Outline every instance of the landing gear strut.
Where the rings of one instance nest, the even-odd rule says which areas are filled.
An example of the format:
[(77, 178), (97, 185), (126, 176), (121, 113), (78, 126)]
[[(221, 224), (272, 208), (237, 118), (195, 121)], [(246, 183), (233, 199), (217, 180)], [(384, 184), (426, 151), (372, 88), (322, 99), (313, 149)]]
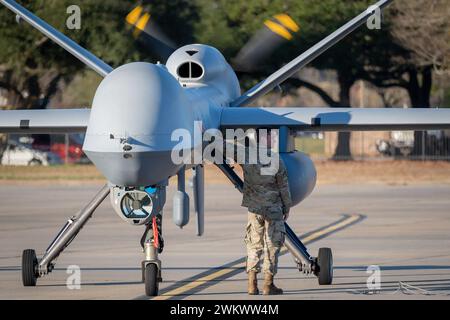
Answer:
[(333, 263), (332, 250), (329, 248), (320, 248), (318, 254), (317, 258), (312, 257), (308, 252), (307, 249), (287, 223), (285, 223), (286, 235), (285, 246), (293, 256), (297, 264), (299, 271), (309, 274), (314, 273), (318, 278), (319, 285), (328, 285), (332, 284), (333, 274)]
[(63, 227), (49, 246), (40, 260), (37, 259), (34, 249), (27, 249), (23, 251), (22, 260), (22, 281), (24, 286), (35, 286), (38, 278), (39, 278), (49, 273), (53, 270), (55, 261), (60, 254), (71, 242), (93, 214), (96, 209), (107, 196), (110, 192), (109, 186), (105, 185), (97, 194), (80, 212), (76, 217), (71, 217)]

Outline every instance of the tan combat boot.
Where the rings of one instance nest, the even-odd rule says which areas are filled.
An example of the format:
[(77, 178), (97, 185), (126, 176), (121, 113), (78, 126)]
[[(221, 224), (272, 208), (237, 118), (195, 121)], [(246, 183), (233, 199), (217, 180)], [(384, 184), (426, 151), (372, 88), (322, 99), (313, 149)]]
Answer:
[(273, 282), (273, 275), (268, 273), (265, 274), (265, 279), (264, 283), (263, 292), (264, 295), (279, 295), (283, 294), (283, 290), (275, 286)]
[(252, 271), (248, 272), (248, 294), (251, 295), (258, 295), (259, 293), (259, 291), (257, 285), (257, 274), (255, 271)]

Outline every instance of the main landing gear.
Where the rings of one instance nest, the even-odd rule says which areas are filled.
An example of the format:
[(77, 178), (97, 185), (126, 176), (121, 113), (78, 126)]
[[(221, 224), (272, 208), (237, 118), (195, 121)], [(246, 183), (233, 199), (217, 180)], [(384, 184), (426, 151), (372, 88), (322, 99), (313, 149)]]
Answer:
[(23, 251), (22, 258), (22, 281), (24, 286), (35, 286), (37, 282), (37, 279), (51, 272), (54, 268), (55, 261), (60, 254), (71, 242), (93, 214), (96, 209), (108, 195), (110, 191), (109, 185), (105, 185), (89, 203), (82, 209), (78, 215), (70, 218), (66, 223), (46, 250), (42, 258), (38, 259), (34, 250), (32, 249), (27, 249)]
[(309, 274), (314, 274), (318, 279), (319, 285), (328, 285), (332, 284), (333, 276), (333, 263), (332, 250), (329, 248), (320, 248), (316, 258), (310, 256), (305, 246), (304, 245), (287, 223), (285, 223), (286, 235), (285, 246), (293, 256), (295, 261), (297, 264), (299, 271)]

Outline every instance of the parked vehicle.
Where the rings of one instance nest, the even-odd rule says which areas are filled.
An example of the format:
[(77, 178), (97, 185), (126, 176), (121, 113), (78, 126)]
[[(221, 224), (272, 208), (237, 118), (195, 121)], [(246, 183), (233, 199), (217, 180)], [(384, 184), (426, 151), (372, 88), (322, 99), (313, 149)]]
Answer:
[(413, 152), (414, 146), (414, 131), (392, 131), (390, 140), (378, 140), (376, 145), (378, 151), (382, 154), (389, 156), (398, 156), (396, 155), (409, 156)]
[[(90, 162), (82, 150), (84, 135), (70, 134), (67, 142), (65, 135), (54, 135), (50, 137), (49, 135), (33, 135), (33, 140), (32, 144), (33, 148), (39, 150), (47, 152), (50, 151), (57, 154), (63, 162), (72, 163), (85, 163)], [(66, 162), (66, 155), (68, 160)], [(66, 153), (66, 147), (67, 149), (67, 155)]]
[(19, 142), (13, 140), (9, 140), (7, 145), (1, 157), (1, 164), (4, 165), (27, 166), (32, 166), (41, 165), (45, 166), (58, 164), (62, 164), (61, 158), (56, 154), (52, 152), (45, 152), (38, 150), (33, 149), (30, 145), (23, 144)]
[[(414, 131), (393, 131), (389, 140), (378, 140), (376, 144), (377, 150), (382, 154), (388, 156), (398, 156), (407, 157), (413, 154), (414, 148)], [(450, 154), (450, 130), (427, 130), (422, 138), (423, 146), (423, 155), (448, 158)]]

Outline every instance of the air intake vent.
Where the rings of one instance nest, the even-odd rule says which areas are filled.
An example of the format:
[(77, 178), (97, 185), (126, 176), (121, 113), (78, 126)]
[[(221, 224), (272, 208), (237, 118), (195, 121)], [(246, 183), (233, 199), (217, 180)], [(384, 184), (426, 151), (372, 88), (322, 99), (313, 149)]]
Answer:
[(177, 73), (180, 78), (187, 79), (197, 79), (202, 77), (203, 75), (203, 67), (197, 63), (193, 62), (185, 62), (178, 67), (177, 72)]
[(195, 63), (191, 63), (191, 78), (200, 78), (203, 74), (203, 70), (201, 66), (199, 64)]
[(177, 72), (179, 77), (182, 78), (190, 78), (190, 64), (191, 63), (187, 62), (180, 65)]

